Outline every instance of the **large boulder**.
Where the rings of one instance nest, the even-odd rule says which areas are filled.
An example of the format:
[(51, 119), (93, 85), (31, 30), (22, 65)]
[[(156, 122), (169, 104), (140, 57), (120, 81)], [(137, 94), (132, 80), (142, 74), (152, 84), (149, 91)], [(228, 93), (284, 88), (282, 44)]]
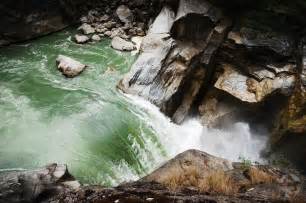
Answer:
[(233, 169), (233, 164), (228, 160), (213, 156), (207, 153), (196, 150), (188, 150), (178, 155), (150, 174), (141, 179), (141, 181), (164, 183), (168, 181), (171, 176), (178, 174), (184, 174), (189, 172), (187, 171), (195, 170), (199, 172), (199, 177), (204, 177), (213, 171), (217, 171), (218, 170), (223, 171), (227, 171)]
[(134, 18), (132, 11), (126, 6), (125, 5), (121, 5), (117, 8), (116, 13), (121, 22), (126, 23), (132, 23)]
[(58, 69), (67, 77), (74, 77), (80, 74), (86, 67), (87, 66), (69, 57), (63, 55), (59, 55), (56, 60), (57, 66)]
[(45, 200), (61, 192), (72, 189), (78, 189), (80, 185), (69, 173), (66, 165), (51, 164), (47, 166), (40, 169), (32, 170), (11, 171), (9, 170), (0, 172), (0, 202), (18, 203), (22, 202), (27, 203), (36, 202), (40, 202)]
[(81, 44), (83, 44), (89, 41), (91, 39), (85, 35), (76, 34), (74, 37), (76, 43)]
[(125, 40), (117, 36), (113, 38), (111, 42), (111, 47), (114, 49), (121, 51), (132, 51), (136, 49), (136, 47), (132, 42), (128, 41)]

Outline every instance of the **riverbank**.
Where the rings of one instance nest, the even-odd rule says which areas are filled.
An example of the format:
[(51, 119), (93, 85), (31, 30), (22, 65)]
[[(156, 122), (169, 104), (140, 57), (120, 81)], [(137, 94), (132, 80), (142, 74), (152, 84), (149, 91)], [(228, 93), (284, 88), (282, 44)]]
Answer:
[[(201, 151), (193, 150), (189, 150), (178, 155), (150, 174), (134, 182), (123, 183), (114, 188), (107, 188), (100, 186), (81, 186), (69, 173), (65, 166), (55, 164), (33, 171), (13, 171), (0, 174), (0, 187), (1, 191), (0, 202), (58, 202), (56, 203), (90, 202), (94, 203), (101, 202), (121, 202), (125, 203), (130, 202), (216, 202), (245, 202), (273, 202), (277, 203), (284, 202), (301, 203), (305, 202), (306, 193), (305, 188), (305, 177), (301, 176), (297, 171), (287, 168), (281, 169), (269, 166), (259, 165), (253, 165), (247, 162), (238, 163), (213, 156)], [(13, 187), (14, 184), (18, 184), (18, 187)]]

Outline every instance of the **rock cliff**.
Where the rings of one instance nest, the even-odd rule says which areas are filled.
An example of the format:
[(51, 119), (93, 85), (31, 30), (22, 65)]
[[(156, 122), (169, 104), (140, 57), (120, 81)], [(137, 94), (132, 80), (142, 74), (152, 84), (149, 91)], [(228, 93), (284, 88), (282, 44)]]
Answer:
[[(271, 135), (272, 144), (276, 146), (292, 134), (305, 135), (305, 44), (305, 21), (301, 18), (301, 14), (306, 11), (306, 4), (301, 1), (288, 2), (284, 1), (242, 1), (238, 0), (229, 2), (220, 0), (181, 0), (166, 2), (165, 6), (150, 27), (141, 46), (140, 54), (129, 73), (120, 81), (118, 86), (123, 92), (142, 96), (156, 105), (176, 123), (182, 123), (187, 116), (196, 114), (200, 116), (203, 124), (209, 126), (219, 126), (224, 125), (229, 121), (248, 121), (252, 128), (263, 125)], [(302, 142), (300, 147), (305, 149), (305, 142)]]

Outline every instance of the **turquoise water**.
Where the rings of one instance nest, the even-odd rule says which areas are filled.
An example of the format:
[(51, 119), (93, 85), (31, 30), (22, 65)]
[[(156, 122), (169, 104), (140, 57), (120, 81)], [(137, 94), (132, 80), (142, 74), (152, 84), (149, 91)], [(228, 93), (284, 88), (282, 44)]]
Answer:
[[(203, 126), (197, 118), (189, 118), (181, 125), (174, 124), (160, 112), (158, 108), (145, 100), (134, 96), (124, 95), (116, 89), (116, 84), (130, 68), (136, 58), (129, 53), (123, 53), (117, 52), (110, 48), (110, 40), (104, 40), (98, 43), (82, 45), (78, 45), (71, 41), (72, 30), (67, 30), (23, 44), (16, 45), (0, 49), (0, 170), (14, 169), (18, 168), (29, 169), (39, 167), (53, 162), (67, 164), (70, 171), (77, 179), (86, 184), (100, 184), (110, 186), (116, 185), (123, 181), (134, 180), (150, 172), (167, 160), (188, 149), (198, 149), (214, 155), (237, 161), (242, 157), (255, 161), (261, 162), (260, 151), (265, 148), (267, 140), (266, 136), (253, 135), (247, 123), (235, 123), (228, 129), (209, 129)], [(70, 56), (89, 66), (80, 76), (72, 79), (65, 78), (56, 68), (55, 59), (60, 54)]]
[[(84, 183), (111, 185), (115, 185), (122, 181), (136, 178), (145, 174), (157, 164), (156, 155), (164, 157), (166, 153), (157, 138), (154, 131), (141, 117), (146, 114), (130, 102), (116, 88), (116, 84), (129, 69), (136, 58), (128, 53), (119, 53), (110, 48), (110, 40), (104, 40), (95, 44), (77, 45), (70, 40), (71, 30), (67, 30), (29, 42), (0, 49), (0, 169), (31, 168), (42, 166), (54, 162), (67, 164), (72, 174)], [(58, 54), (70, 56), (89, 66), (80, 76), (72, 79), (65, 78), (56, 68), (55, 61)], [(151, 152), (148, 148), (154, 148)]]

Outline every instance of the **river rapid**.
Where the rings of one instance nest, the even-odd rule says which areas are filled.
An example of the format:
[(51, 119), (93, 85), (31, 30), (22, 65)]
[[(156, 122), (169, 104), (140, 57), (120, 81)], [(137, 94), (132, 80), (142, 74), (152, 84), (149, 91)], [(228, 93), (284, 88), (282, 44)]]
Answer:
[[(217, 129), (208, 129), (202, 126), (196, 117), (188, 119), (180, 126), (173, 123), (158, 110), (158, 108), (141, 98), (123, 94), (116, 89), (116, 84), (129, 69), (136, 58), (129, 53), (119, 53), (110, 48), (110, 40), (104, 40), (94, 44), (78, 45), (71, 41), (72, 30), (68, 29), (33, 41), (0, 49), (0, 170), (29, 169), (55, 162), (67, 164), (72, 174), (83, 183), (90, 184), (116, 185), (123, 181), (134, 180), (150, 172), (172, 157), (188, 149), (197, 149), (235, 161), (241, 157), (255, 161), (263, 161), (260, 157), (260, 151), (264, 149), (267, 140), (265, 136), (252, 134), (247, 123), (234, 123), (230, 129), (221, 130)], [(80, 76), (72, 79), (65, 78), (56, 68), (55, 60), (58, 54), (70, 56), (89, 66)]]

